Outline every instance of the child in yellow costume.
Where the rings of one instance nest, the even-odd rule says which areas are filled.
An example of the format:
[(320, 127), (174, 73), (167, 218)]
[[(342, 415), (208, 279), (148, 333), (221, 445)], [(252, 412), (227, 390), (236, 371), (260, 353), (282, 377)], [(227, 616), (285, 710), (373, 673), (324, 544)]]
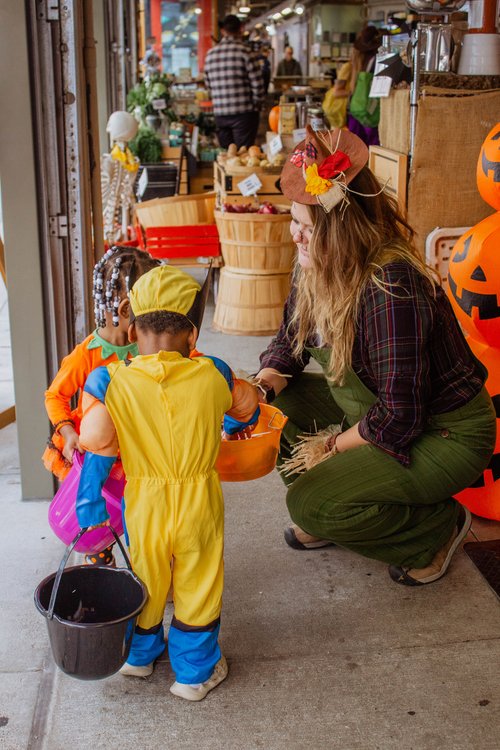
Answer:
[(174, 613), (168, 637), (169, 660), (176, 677), (170, 692), (189, 700), (200, 700), (227, 676), (227, 665), (218, 645), (223, 579), (223, 500), (220, 482), (214, 467), (220, 447), (222, 419), (227, 434), (241, 433), (256, 423), (259, 412), (257, 391), (251, 384), (236, 379), (228, 366), (219, 359), (202, 355), (189, 358), (194, 350), (204, 304), (200, 287), (192, 278), (174, 267), (162, 266), (143, 275), (130, 290), (131, 320), (129, 339), (138, 343), (139, 355), (129, 362), (113, 363), (92, 372), (85, 384), (80, 442), (86, 451), (77, 500), (77, 514), (81, 527), (98, 525), (109, 518), (100, 492), (119, 449), (127, 479), (124, 501), (132, 567), (148, 588), (149, 599), (138, 620), (128, 661), (122, 669), (122, 674), (145, 677), (152, 673), (154, 661), (165, 649), (162, 621), (167, 594), (172, 579), (174, 594)]

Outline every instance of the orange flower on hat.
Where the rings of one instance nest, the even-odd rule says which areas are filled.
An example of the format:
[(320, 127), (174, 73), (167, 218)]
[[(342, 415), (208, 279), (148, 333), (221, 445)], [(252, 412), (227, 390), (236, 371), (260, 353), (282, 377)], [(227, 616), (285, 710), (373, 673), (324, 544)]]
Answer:
[(313, 195), (320, 195), (325, 193), (333, 186), (331, 181), (320, 176), (318, 172), (318, 166), (316, 162), (306, 168), (306, 182), (305, 191)]

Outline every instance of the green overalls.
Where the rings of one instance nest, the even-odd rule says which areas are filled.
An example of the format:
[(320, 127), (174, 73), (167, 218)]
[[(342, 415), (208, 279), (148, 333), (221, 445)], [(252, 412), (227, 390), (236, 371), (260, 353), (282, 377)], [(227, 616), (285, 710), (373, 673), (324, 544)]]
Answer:
[[(428, 565), (436, 553), (450, 538), (458, 516), (458, 504), (451, 496), (471, 484), (487, 466), (494, 449), (496, 430), (495, 411), (485, 388), (465, 406), (448, 413), (430, 416), (425, 430), (411, 446), (411, 466), (405, 467), (378, 447), (369, 444), (335, 455), (303, 474), (288, 477), (287, 505), (292, 519), (303, 530), (369, 557), (391, 564), (419, 568)], [(288, 457), (298, 435), (344, 422), (344, 429), (355, 424), (366, 414), (376, 398), (351, 369), (346, 375), (344, 386), (333, 385), (321, 374), (305, 373), (294, 379), (274, 402), (290, 418), (283, 432), (280, 461)], [(309, 352), (326, 373), (330, 354), (328, 348), (310, 348)]]

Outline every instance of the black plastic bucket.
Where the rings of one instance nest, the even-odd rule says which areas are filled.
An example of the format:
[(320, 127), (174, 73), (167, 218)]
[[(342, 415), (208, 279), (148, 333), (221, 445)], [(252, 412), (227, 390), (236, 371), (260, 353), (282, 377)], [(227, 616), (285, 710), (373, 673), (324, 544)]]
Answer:
[(46, 578), (38, 586), (34, 594), (36, 608), (46, 619), (52, 653), (57, 666), (67, 674), (82, 680), (92, 680), (105, 678), (117, 672), (127, 660), (137, 618), (146, 603), (148, 595), (145, 585), (132, 571), (128, 557), (119, 538), (113, 529), (113, 533), (129, 569), (115, 569), (98, 566), (80, 565), (65, 569), (66, 563), (73, 549), (86, 529), (82, 529), (68, 547), (58, 570)]

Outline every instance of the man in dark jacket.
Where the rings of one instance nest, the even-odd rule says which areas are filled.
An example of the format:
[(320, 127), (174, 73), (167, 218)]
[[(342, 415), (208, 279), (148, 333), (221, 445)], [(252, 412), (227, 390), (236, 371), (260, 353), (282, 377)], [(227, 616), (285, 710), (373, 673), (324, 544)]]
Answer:
[(293, 49), (290, 45), (285, 48), (284, 58), (278, 65), (276, 76), (279, 77), (302, 77), (302, 71), (300, 63), (293, 57)]
[(246, 47), (242, 40), (242, 23), (235, 15), (227, 15), (221, 24), (222, 40), (207, 53), (205, 64), (205, 80), (211, 94), (214, 110), (217, 137), (222, 148), (226, 148), (233, 142), (239, 147), (244, 146), (249, 147), (255, 143), (259, 122), (259, 111), (262, 107), (264, 96), (264, 86), (262, 72), (257, 56)]

